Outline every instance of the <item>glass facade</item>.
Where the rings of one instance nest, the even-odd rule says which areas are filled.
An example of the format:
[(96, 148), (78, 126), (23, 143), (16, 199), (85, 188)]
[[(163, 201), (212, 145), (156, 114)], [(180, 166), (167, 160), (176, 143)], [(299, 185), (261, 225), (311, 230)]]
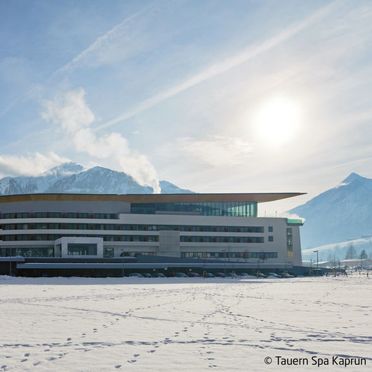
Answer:
[(80, 230), (109, 230), (134, 231), (132, 230), (141, 231), (159, 231), (166, 230), (183, 231), (214, 232), (227, 232), (250, 233), (264, 233), (264, 226), (232, 226), (188, 225), (155, 225), (133, 224), (101, 224), (61, 223), (17, 223), (15, 224), (0, 224), (0, 229), (7, 230), (32, 230), (36, 229), (40, 230), (47, 229)]
[(106, 213), (85, 213), (63, 212), (21, 212), (23, 213), (17, 212), (19, 213), (0, 213), (0, 219), (10, 219), (33, 218), (64, 218), (99, 219), (117, 219), (120, 217), (116, 214)]
[(155, 214), (159, 213), (180, 214), (192, 214), (208, 216), (224, 216), (247, 217), (257, 217), (257, 202), (201, 202), (199, 203), (131, 203), (131, 213), (136, 214)]
[[(180, 236), (180, 242), (201, 243), (264, 243), (264, 237), (251, 236), (247, 237), (233, 236)], [(155, 242), (159, 241), (159, 235), (103, 235), (103, 236), (79, 234), (78, 237), (102, 237), (104, 241), (108, 241), (151, 242)], [(17, 235), (2, 235), (2, 241), (53, 241), (63, 237), (75, 237), (76, 235), (71, 235), (65, 234), (61, 235), (55, 234), (36, 234), (32, 235), (26, 234), (21, 234)]]
[[(54, 241), (63, 237), (76, 237), (76, 234), (72, 235), (66, 234), (60, 235), (62, 234), (35, 234), (31, 235), (25, 234), (20, 234), (18, 235), (4, 235), (1, 237), (3, 241)], [(102, 235), (104, 236), (97, 235), (93, 235), (79, 234), (78, 237), (102, 237), (104, 241), (127, 241), (134, 242), (138, 241), (143, 242), (149, 242), (147, 241), (155, 242), (159, 240), (159, 237), (156, 235)]]
[(67, 249), (67, 254), (70, 255), (80, 255), (78, 256), (85, 255), (97, 255), (97, 246), (96, 244), (80, 243), (69, 243)]
[(30, 257), (54, 257), (54, 247), (32, 247), (28, 248), (0, 248), (0, 256), (3, 257), (17, 256)]

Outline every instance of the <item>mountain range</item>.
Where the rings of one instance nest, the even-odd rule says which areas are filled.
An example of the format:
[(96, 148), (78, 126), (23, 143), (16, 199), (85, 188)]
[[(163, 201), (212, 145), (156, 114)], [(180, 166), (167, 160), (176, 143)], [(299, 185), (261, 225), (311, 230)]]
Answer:
[(289, 213), (297, 215), (305, 219), (304, 225), (301, 229), (301, 239), (303, 248), (310, 248), (332, 243), (344, 242), (365, 237), (372, 236), (372, 179), (364, 177), (355, 173), (352, 173), (338, 185), (318, 195), (306, 203), (291, 210)]
[[(29, 176), (7, 177), (0, 179), (0, 195), (4, 195), (38, 193), (94, 193), (117, 194), (150, 194), (154, 192), (153, 188), (149, 186), (141, 185), (132, 177), (125, 173), (98, 166), (89, 169), (85, 169), (79, 164), (70, 162), (60, 165), (46, 172), (39, 176)], [(191, 193), (192, 191), (181, 188), (168, 181), (162, 180), (160, 183), (161, 193)]]

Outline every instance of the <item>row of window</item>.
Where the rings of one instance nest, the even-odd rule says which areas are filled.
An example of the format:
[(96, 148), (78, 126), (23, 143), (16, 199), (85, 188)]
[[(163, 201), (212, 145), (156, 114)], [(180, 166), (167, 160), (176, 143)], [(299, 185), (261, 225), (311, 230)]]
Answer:
[[(2, 241), (53, 241), (58, 239), (62, 237), (71, 236), (77, 236), (75, 235), (65, 235), (45, 234), (41, 235), (37, 234), (31, 235), (23, 234), (21, 235), (6, 235), (2, 236)], [(160, 238), (156, 235), (121, 235), (115, 236), (109, 235), (107, 236), (102, 236), (102, 237), (104, 241), (116, 241), (147, 242), (157, 242)], [(79, 235), (79, 237), (101, 237), (101, 236), (89, 235)]]
[[(188, 225), (154, 225), (132, 224), (91, 224), (69, 223), (18, 223), (16, 224), (0, 224), (0, 229), (7, 230), (48, 229), (61, 229), (84, 230), (111, 230), (134, 231), (160, 231), (164, 230), (185, 231), (216, 232), (229, 232), (252, 233), (264, 233), (264, 226), (204, 226), (198, 225), (194, 226)], [(272, 232), (273, 227), (269, 226), (267, 231)]]
[[(54, 257), (54, 247), (33, 247), (31, 248), (0, 248), (0, 257), (20, 256), (27, 257)], [(156, 255), (156, 252), (152, 251), (136, 252), (129, 252), (125, 251), (120, 254), (120, 257), (134, 257), (144, 255)], [(114, 257), (114, 248), (105, 247), (103, 253), (105, 258), (110, 258)], [(82, 254), (81, 250), (77, 253), (73, 250), (69, 250), (69, 255)], [(84, 253), (86, 254), (96, 254), (96, 250)]]
[(0, 248), (0, 257), (20, 256), (27, 257), (54, 257), (54, 248), (52, 247), (35, 247), (31, 248)]
[(273, 259), (278, 257), (278, 252), (182, 252), (181, 255), (182, 258), (220, 258), (224, 259), (228, 258), (243, 259), (259, 259), (264, 260), (269, 259)]
[[(262, 260), (278, 258), (278, 252), (204, 252), (201, 251), (197, 252), (181, 252), (181, 258), (204, 258), (227, 259), (258, 259)], [(54, 247), (33, 247), (31, 248), (0, 248), (0, 257), (16, 256), (31, 257), (54, 257)], [(96, 247), (83, 247), (69, 244), (68, 254), (72, 255), (76, 254), (80, 255), (85, 254), (93, 255), (97, 254)], [(156, 251), (132, 252), (124, 251), (119, 255), (122, 257), (133, 257), (143, 255), (156, 255)], [(114, 248), (104, 247), (104, 257), (114, 257)], [(82, 252), (82, 249), (87, 250), (86, 252)]]
[[(180, 242), (197, 243), (264, 243), (264, 237), (247, 237), (225, 236), (180, 236)], [(58, 239), (65, 236), (76, 236), (74, 235), (41, 234), (21, 234), (17, 235), (4, 235), (0, 237), (4, 241), (50, 241)], [(102, 235), (103, 241), (159, 241), (159, 235)], [(79, 235), (79, 237), (102, 237), (95, 235)]]
[(264, 243), (264, 238), (262, 237), (241, 237), (223, 236), (225, 237), (217, 236), (181, 236), (180, 239), (181, 242), (187, 242), (210, 243)]
[(0, 213), (0, 219), (7, 219), (30, 218), (79, 218), (84, 219), (82, 218), (89, 219), (117, 219), (119, 218), (118, 214), (106, 213), (86, 213), (64, 212), (17, 212), (15, 213)]

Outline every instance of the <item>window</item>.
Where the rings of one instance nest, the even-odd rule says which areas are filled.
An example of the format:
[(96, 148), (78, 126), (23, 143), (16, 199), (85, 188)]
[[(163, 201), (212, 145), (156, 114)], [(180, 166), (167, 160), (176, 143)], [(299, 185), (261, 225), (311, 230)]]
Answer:
[(181, 252), (181, 258), (207, 258), (227, 260), (228, 259), (252, 259), (256, 260), (258, 259), (264, 261), (268, 259), (273, 259), (278, 258), (278, 252), (228, 252), (224, 251), (216, 252), (207, 252), (200, 251), (196, 252)]
[(69, 243), (68, 245), (68, 249), (67, 254), (70, 255), (97, 255), (97, 246), (96, 244), (82, 243)]
[(273, 232), (273, 226), (269, 226), (268, 229), (269, 232)]
[(293, 254), (293, 233), (292, 228), (287, 228), (287, 249), (288, 255), (290, 258)]
[(84, 230), (108, 230), (119, 231), (117, 230), (126, 231), (159, 231), (163, 230), (186, 231), (211, 232), (228, 232), (235, 233), (233, 232), (246, 233), (264, 233), (264, 226), (222, 226), (200, 225), (148, 225), (126, 224), (114, 224), (74, 223), (67, 223), (63, 222), (59, 223), (48, 223), (33, 223), (25, 224), (21, 223), (11, 224), (4, 224), (0, 225), (3, 230), (23, 230), (27, 229), (31, 230), (40, 229)]
[(114, 257), (114, 248), (110, 247), (106, 247), (104, 248), (103, 257), (106, 258), (110, 258)]
[(268, 239), (269, 242), (273, 242), (274, 241), (274, 237), (273, 236), (269, 236)]

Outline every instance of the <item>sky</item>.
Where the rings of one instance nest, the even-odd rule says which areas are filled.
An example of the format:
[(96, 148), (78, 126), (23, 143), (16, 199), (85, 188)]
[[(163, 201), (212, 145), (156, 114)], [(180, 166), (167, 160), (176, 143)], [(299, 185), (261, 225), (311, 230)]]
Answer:
[(265, 0), (168, 0), (150, 1), (92, 0), (68, 1), (5, 0), (0, 2), (0, 176), (37, 175), (63, 162), (72, 161), (88, 167), (99, 165), (128, 173), (141, 183), (158, 188), (158, 181), (164, 179), (197, 192), (307, 192), (305, 196), (261, 207), (261, 214), (279, 214), (338, 184), (353, 171), (372, 178), (372, 1), (337, 0), (333, 1)]

